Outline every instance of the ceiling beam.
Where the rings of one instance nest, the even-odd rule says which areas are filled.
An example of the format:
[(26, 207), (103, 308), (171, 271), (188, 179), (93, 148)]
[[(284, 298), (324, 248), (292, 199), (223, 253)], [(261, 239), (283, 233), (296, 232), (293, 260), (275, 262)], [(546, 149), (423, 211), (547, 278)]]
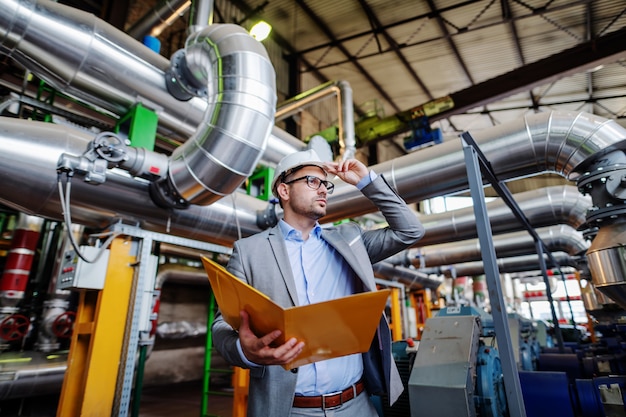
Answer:
[[(445, 24), (443, 19), (440, 14), (436, 14), (436, 21), (442, 33), (442, 39), (446, 39), (447, 43), (461, 68), (472, 85), (476, 84), (475, 83), (472, 76), (463, 59)], [(427, 0), (428, 5), (432, 12), (436, 12), (436, 6), (433, 0)]]
[(387, 30), (381, 27), (383, 26), (378, 17), (367, 3), (366, 0), (358, 0), (359, 3), (371, 22), (374, 24), (373, 36), (377, 36), (378, 30), (381, 33), (409, 74), (420, 87), (429, 99), (434, 99), (434, 97), (420, 77), (417, 74), (400, 49), (398, 44), (395, 39), (391, 36)]
[(626, 57), (626, 27), (616, 31), (580, 44), (572, 48), (496, 77), (450, 95), (454, 103), (453, 107), (440, 113), (432, 115), (428, 118), (432, 121), (440, 120), (521, 92), (528, 91), (535, 87), (557, 81), (568, 76), (588, 70), (604, 64), (613, 63)]
[(296, 2), (323, 32), (331, 42), (335, 43), (337, 48), (347, 57), (349, 62), (353, 64), (361, 74), (389, 104), (397, 113), (401, 110), (399, 108), (392, 99), (389, 95), (382, 87), (357, 60), (342, 44), (337, 42), (337, 38), (331, 30), (311, 8), (302, 0), (296, 0)]

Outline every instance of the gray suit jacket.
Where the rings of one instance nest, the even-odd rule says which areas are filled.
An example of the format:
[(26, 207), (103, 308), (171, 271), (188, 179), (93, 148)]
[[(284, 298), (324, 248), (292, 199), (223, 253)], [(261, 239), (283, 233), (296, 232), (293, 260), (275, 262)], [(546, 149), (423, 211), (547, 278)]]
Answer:
[[(424, 228), (414, 214), (382, 177), (378, 176), (373, 182), (363, 188), (362, 192), (377, 206), (388, 222), (388, 228), (365, 231), (353, 223), (346, 223), (333, 227), (323, 229), (322, 237), (342, 255), (362, 282), (365, 291), (376, 290), (375, 279), (371, 265), (388, 257), (412, 245), (424, 235)], [(275, 302), (284, 307), (298, 306), (297, 292), (280, 227), (276, 226), (255, 235), (236, 241), (227, 269), (232, 273), (267, 295)], [(264, 366), (250, 369), (248, 416), (277, 417), (289, 415), (295, 390), (297, 374), (278, 366)], [(386, 318), (383, 313), (369, 353), (364, 354), (364, 378), (369, 394), (387, 393), (390, 403), (394, 403), (403, 390), (402, 382), (392, 357), (390, 332)], [(212, 326), (212, 334), (215, 347), (230, 364), (247, 369), (236, 348), (237, 332), (225, 322), (218, 312)]]

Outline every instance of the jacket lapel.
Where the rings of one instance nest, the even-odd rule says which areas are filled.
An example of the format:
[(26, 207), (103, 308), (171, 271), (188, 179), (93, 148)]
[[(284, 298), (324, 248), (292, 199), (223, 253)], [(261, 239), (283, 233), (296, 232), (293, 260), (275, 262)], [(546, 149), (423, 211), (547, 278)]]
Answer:
[(351, 241), (348, 241), (345, 236), (333, 229), (322, 229), (322, 237), (343, 257), (363, 283), (365, 288), (371, 291), (375, 290), (375, 283), (368, 281), (368, 276), (364, 271), (361, 264), (354, 251), (352, 246), (362, 244), (359, 240), (361, 237), (357, 234), (353, 236)]
[(276, 260), (276, 264), (288, 292), (291, 304), (295, 306), (299, 305), (296, 286), (290, 266), (291, 264), (287, 253), (283, 235), (278, 226), (275, 226), (269, 230), (268, 237), (268, 242)]

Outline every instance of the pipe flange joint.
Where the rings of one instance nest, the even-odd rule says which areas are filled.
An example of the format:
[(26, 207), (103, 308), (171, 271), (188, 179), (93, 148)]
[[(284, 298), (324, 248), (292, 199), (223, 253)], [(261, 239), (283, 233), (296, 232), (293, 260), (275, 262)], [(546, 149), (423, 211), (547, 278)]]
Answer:
[(596, 207), (591, 208), (587, 213), (586, 218), (586, 225), (595, 225), (610, 224), (615, 222), (621, 219), (626, 213), (626, 205), (617, 205), (613, 206), (609, 206), (600, 208)]
[(278, 223), (278, 219), (275, 208), (278, 200), (273, 198), (269, 202), (265, 210), (261, 210), (257, 211), (257, 221), (256, 219), (257, 226), (263, 230), (274, 226)]
[(603, 186), (609, 181), (613, 179), (623, 178), (626, 174), (626, 166), (622, 165), (616, 165), (609, 167), (599, 167), (593, 171), (583, 174), (577, 181), (577, 187), (582, 194), (590, 193), (590, 190), (599, 185)]
[(159, 207), (166, 208), (185, 209), (189, 207), (190, 203), (182, 197), (168, 179), (163, 179), (165, 180), (152, 182), (149, 185), (149, 194), (154, 203)]
[(194, 97), (206, 97), (207, 93), (207, 90), (206, 86), (198, 87), (194, 84), (194, 77), (190, 72), (186, 63), (184, 49), (180, 49), (173, 54), (170, 62), (170, 66), (165, 75), (167, 88), (170, 94), (180, 101), (187, 101)]

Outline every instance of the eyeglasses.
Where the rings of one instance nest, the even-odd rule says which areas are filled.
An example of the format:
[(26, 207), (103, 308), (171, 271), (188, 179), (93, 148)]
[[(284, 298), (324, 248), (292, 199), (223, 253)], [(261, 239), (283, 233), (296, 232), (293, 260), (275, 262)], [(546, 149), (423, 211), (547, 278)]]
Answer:
[(328, 194), (332, 194), (335, 186), (331, 181), (323, 180), (315, 176), (307, 175), (305, 176), (288, 181), (284, 181), (284, 184), (290, 184), (301, 180), (306, 179), (307, 185), (310, 188), (314, 190), (318, 190), (323, 184), (326, 189)]

